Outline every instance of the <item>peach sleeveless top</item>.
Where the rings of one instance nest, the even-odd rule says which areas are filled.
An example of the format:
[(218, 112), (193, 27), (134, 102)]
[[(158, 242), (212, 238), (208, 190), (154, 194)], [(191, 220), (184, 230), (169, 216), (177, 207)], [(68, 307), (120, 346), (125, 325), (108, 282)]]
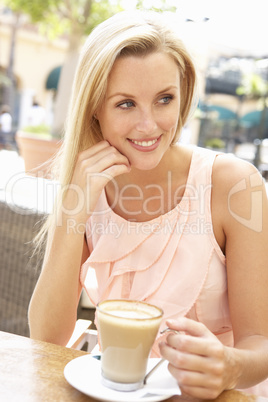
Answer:
[[(90, 256), (87, 261), (83, 264), (81, 272), (81, 281), (93, 303), (96, 304), (101, 300), (109, 298), (126, 298), (145, 301), (160, 306), (164, 311), (163, 328), (167, 318), (174, 318), (186, 315), (204, 323), (215, 334), (225, 339), (227, 344), (231, 344), (232, 340), (227, 298), (227, 284), (225, 266), (225, 258), (220, 249), (213, 234), (211, 215), (211, 182), (212, 168), (216, 153), (206, 149), (194, 147), (188, 178), (183, 198), (177, 206), (166, 214), (147, 222), (129, 222), (114, 213), (108, 205), (104, 190), (101, 196), (94, 213), (88, 220), (86, 233)], [(96, 289), (91, 289), (87, 282), (87, 275), (89, 268), (94, 269), (98, 285)]]
[[(185, 316), (204, 323), (225, 345), (233, 346), (233, 337), (227, 298), (227, 281), (225, 263), (225, 258), (214, 236), (211, 215), (211, 181), (213, 164), (217, 153), (200, 147), (193, 147), (192, 159), (183, 198), (177, 206), (166, 214), (147, 222), (130, 222), (117, 215), (108, 205), (104, 190), (100, 197), (97, 207), (87, 223), (86, 235), (90, 256), (81, 268), (80, 280), (94, 305), (106, 298), (123, 298), (139, 300), (158, 305), (164, 310), (164, 318), (160, 329), (166, 328), (165, 319)], [(152, 356), (159, 356), (158, 343), (164, 336), (158, 336), (152, 351)], [(97, 288), (91, 288), (89, 270), (96, 274)]]

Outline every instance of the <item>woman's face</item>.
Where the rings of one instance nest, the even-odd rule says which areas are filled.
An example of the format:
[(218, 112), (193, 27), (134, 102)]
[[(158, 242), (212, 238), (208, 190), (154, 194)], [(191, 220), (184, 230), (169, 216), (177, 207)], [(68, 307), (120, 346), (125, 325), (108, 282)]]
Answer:
[(104, 139), (106, 140), (120, 152), (127, 157), (132, 167), (143, 170), (149, 170), (157, 166), (170, 146), (175, 134), (178, 122), (180, 110), (180, 76), (178, 67), (172, 57), (164, 53), (153, 53), (143, 57), (139, 56), (130, 56), (119, 58), (115, 63), (109, 76), (106, 95), (103, 103), (96, 113)]

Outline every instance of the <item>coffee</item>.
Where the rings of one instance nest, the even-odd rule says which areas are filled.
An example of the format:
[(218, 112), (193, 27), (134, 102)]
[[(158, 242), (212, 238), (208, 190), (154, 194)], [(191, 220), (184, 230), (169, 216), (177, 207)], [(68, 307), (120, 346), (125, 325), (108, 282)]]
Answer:
[(102, 375), (104, 379), (104, 384), (116, 389), (125, 390), (131, 390), (139, 388), (142, 384), (146, 371), (148, 358), (160, 325), (163, 312), (160, 308), (146, 303), (126, 300), (107, 300), (100, 303), (97, 307), (97, 316), (102, 354)]

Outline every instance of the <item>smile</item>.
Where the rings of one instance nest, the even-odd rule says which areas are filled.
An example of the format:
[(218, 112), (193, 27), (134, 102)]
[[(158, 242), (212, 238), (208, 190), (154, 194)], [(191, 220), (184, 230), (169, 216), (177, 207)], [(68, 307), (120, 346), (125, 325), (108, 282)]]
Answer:
[(149, 147), (153, 145), (157, 142), (158, 139), (154, 139), (154, 140), (145, 141), (141, 141), (131, 140), (130, 141), (137, 145), (144, 147)]

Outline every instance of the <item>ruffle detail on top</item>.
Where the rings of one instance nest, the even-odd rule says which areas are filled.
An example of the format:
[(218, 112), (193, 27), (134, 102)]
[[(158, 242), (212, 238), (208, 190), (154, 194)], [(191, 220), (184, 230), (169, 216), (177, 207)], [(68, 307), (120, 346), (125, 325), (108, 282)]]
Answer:
[[(112, 298), (111, 293), (117, 293), (114, 297), (131, 298), (137, 300), (144, 300), (153, 295), (164, 279), (175, 254), (183, 231), (183, 227), (187, 222), (189, 215), (189, 202), (183, 204), (177, 207), (163, 217), (148, 222), (140, 223), (128, 222), (117, 216), (103, 216), (102, 222), (104, 230), (102, 234), (96, 234), (92, 229), (97, 227), (96, 223), (100, 224), (100, 216), (95, 220), (93, 215), (90, 222), (91, 231), (88, 238), (91, 245), (90, 256), (83, 265), (81, 272), (81, 282), (84, 283), (86, 279), (88, 269), (91, 268), (95, 269), (96, 276), (98, 283), (98, 301), (94, 296), (89, 294), (90, 298), (96, 303), (105, 298)], [(138, 272), (143, 272), (144, 280), (140, 283), (136, 283), (135, 277)], [(115, 224), (120, 231), (120, 235), (116, 240), (115, 235)], [(115, 281), (120, 282), (121, 290), (115, 285)], [(149, 276), (145, 273), (149, 270)], [(114, 285), (117, 290), (113, 291)]]

